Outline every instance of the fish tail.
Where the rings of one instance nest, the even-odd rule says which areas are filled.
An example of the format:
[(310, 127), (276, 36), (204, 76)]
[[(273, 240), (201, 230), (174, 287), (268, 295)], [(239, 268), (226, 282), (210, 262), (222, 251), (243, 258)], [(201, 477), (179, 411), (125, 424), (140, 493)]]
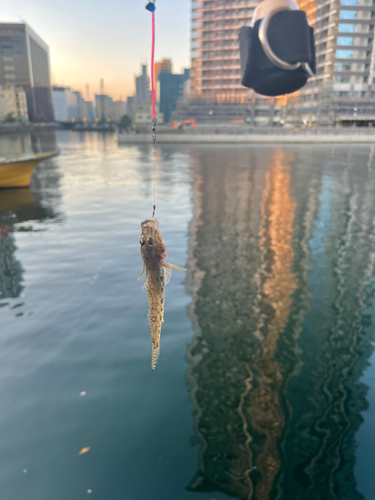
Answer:
[(156, 365), (159, 357), (160, 351), (160, 342), (159, 342), (156, 344), (155, 345), (153, 341), (152, 348), (152, 353), (151, 364), (152, 370), (155, 370)]

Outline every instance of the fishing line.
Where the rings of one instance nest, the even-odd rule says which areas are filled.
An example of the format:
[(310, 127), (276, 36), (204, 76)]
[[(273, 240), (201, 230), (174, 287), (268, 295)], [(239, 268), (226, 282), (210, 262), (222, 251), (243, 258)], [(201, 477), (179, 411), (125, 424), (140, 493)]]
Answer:
[(156, 141), (156, 122), (157, 124), (156, 112), (155, 83), (154, 78), (154, 66), (155, 44), (155, 0), (153, 0), (146, 5), (146, 9), (150, 11), (152, 15), (152, 31), (151, 54), (151, 88), (152, 110), (152, 132), (153, 146), (152, 153), (153, 175), (153, 188), (154, 194), (153, 213), (152, 217), (155, 218), (156, 202), (156, 167), (155, 163)]

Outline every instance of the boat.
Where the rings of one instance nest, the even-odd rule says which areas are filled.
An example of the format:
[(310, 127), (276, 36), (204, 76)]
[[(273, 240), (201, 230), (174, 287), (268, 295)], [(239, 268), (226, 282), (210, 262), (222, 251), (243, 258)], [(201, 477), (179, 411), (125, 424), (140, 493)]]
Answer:
[(21, 156), (9, 158), (0, 158), (0, 189), (9, 188), (29, 187), (31, 177), (34, 169), (41, 161), (52, 157), (58, 154), (58, 150), (40, 153), (25, 153)]

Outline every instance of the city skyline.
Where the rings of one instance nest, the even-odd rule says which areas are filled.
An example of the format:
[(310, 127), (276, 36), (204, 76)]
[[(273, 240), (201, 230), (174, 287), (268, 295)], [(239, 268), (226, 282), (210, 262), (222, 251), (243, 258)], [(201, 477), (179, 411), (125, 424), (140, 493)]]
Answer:
[[(140, 64), (147, 64), (149, 73), (150, 59), (151, 25), (150, 15), (141, 2), (122, 2), (111, 0), (104, 5), (96, 1), (75, 3), (71, 0), (65, 2), (63, 12), (59, 3), (45, 0), (37, 0), (31, 4), (25, 0), (20, 0), (15, 4), (3, 6), (0, 17), (0, 22), (25, 22), (31, 26), (50, 47), (51, 71), (51, 80), (54, 85), (68, 86), (79, 91), (86, 97), (86, 84), (90, 85), (90, 100), (94, 100), (94, 95), (100, 93), (100, 78), (105, 80), (105, 93), (116, 99), (121, 93), (124, 99), (134, 93), (134, 75), (139, 73)], [(189, 21), (190, 17), (190, 2), (186, 0), (177, 4), (171, 0), (165, 0), (157, 5), (156, 30), (156, 61), (167, 57), (173, 60), (175, 70), (181, 72), (190, 65)]]

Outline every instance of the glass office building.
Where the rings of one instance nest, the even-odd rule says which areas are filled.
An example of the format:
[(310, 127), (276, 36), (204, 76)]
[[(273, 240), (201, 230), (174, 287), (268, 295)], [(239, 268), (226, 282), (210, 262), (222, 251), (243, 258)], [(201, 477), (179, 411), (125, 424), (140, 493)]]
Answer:
[(50, 71), (49, 48), (47, 44), (25, 23), (0, 23), (0, 85), (5, 88), (14, 86), (23, 88), (26, 94), (30, 120), (48, 122), (54, 120), (52, 98)]

